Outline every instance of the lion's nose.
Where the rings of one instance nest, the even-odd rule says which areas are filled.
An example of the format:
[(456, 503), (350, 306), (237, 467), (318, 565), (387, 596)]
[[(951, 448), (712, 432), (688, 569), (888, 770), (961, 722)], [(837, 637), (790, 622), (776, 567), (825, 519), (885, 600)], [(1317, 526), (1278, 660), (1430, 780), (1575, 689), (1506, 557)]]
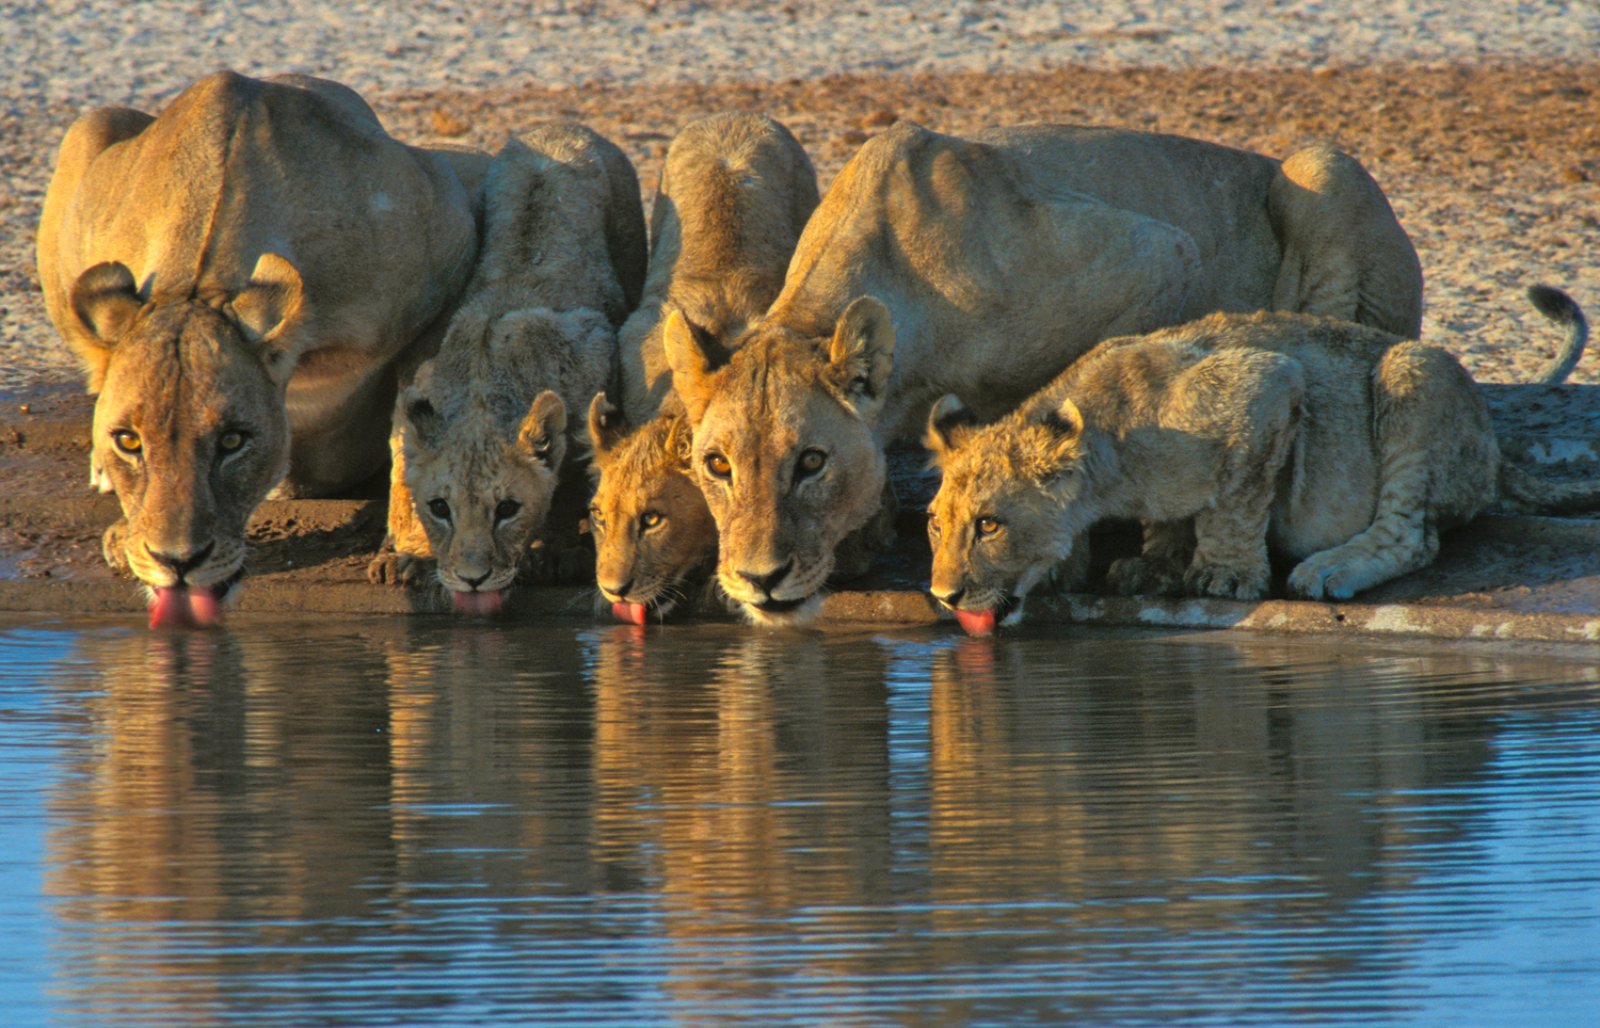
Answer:
[(628, 595), (632, 588), (633, 582), (631, 578), (619, 584), (608, 584), (604, 582), (598, 583), (600, 590), (607, 595), (620, 598)]
[(475, 590), (490, 577), (490, 573), (486, 572), (474, 578), (463, 575), (459, 576), (464, 584), (470, 588)]
[(941, 594), (936, 591), (933, 594), (938, 601), (947, 607), (954, 609), (959, 603), (964, 596), (966, 590), (963, 588), (958, 588)]
[(187, 575), (202, 565), (210, 556), (214, 548), (214, 542), (209, 542), (202, 547), (187, 554), (178, 555), (155, 551), (146, 544), (146, 548), (151, 558), (171, 571), (178, 582), (182, 583)]
[(773, 571), (763, 573), (739, 569), (738, 575), (766, 596), (770, 596), (774, 590), (790, 571), (795, 559), (791, 556), (787, 561)]

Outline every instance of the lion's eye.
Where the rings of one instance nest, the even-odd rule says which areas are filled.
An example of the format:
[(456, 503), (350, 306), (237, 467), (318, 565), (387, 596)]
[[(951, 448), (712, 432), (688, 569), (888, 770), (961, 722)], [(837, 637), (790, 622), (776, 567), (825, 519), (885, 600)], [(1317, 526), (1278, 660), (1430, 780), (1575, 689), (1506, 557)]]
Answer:
[(428, 502), (428, 508), (434, 517), (441, 521), (449, 521), (451, 514), (450, 504), (442, 498), (434, 498)]
[(603, 530), (605, 526), (605, 519), (601, 511), (598, 507), (591, 507), (588, 512), (591, 529), (596, 530)]
[(828, 457), (823, 451), (816, 449), (807, 449), (801, 454), (797, 463), (797, 478), (809, 477), (819, 473), (826, 463)]
[(142, 451), (142, 440), (139, 434), (133, 430), (121, 429), (112, 432), (111, 437), (116, 448), (125, 454), (136, 455)]
[(937, 535), (942, 533), (942, 524), (937, 515), (929, 511), (928, 520), (928, 526), (931, 532)]
[(640, 523), (643, 529), (648, 530), (652, 529), (660, 525), (664, 520), (663, 515), (654, 510), (647, 510), (640, 515)]
[(731, 477), (731, 464), (725, 456), (715, 453), (707, 455), (704, 459), (704, 464), (709, 474), (718, 479), (725, 480)]
[(243, 448), (247, 439), (245, 433), (235, 430), (231, 430), (223, 433), (218, 440), (218, 450), (223, 454), (231, 454), (237, 452)]
[(515, 517), (520, 511), (522, 506), (518, 501), (507, 499), (501, 501), (496, 505), (494, 515), (496, 522), (503, 522)]
[(976, 524), (978, 534), (982, 537), (987, 537), (995, 535), (1002, 527), (1002, 522), (995, 518), (986, 516), (978, 520)]

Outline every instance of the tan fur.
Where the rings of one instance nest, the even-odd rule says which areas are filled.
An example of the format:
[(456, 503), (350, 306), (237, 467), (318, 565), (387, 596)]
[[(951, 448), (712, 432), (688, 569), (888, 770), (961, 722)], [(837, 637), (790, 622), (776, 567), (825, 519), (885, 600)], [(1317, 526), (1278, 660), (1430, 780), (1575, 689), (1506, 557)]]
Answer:
[[(615, 379), (615, 330), (639, 292), (643, 268), (643, 216), (632, 166), (618, 148), (584, 126), (561, 123), (539, 127), (507, 143), (491, 164), (484, 182), (485, 240), (479, 265), (436, 357), (422, 366), (395, 406), (389, 518), (390, 543), (368, 569), (374, 581), (415, 581), (432, 560), (439, 582), (454, 594), (501, 594), (511, 585), (548, 517), (563, 479), (582, 487), (581, 472), (569, 469), (583, 425), (576, 414), (595, 392), (610, 387)], [(577, 537), (575, 523), (550, 526), (557, 541), (569, 545)]]
[(630, 423), (641, 424), (656, 414), (671, 389), (671, 371), (662, 348), (662, 324), (667, 310), (677, 309), (694, 325), (717, 339), (734, 339), (776, 298), (799, 235), (819, 201), (815, 172), (804, 150), (784, 125), (763, 114), (721, 113), (692, 122), (679, 132), (668, 149), (652, 211), (650, 264), (642, 302), (618, 333), (622, 372), (622, 409)]
[(596, 582), (605, 603), (641, 603), (656, 617), (665, 617), (686, 601), (705, 600), (703, 585), (718, 553), (715, 523), (691, 471), (691, 431), (682, 414), (663, 414), (634, 429), (603, 394), (595, 396), (589, 411), (589, 433), (593, 448), (591, 474), (598, 480), (588, 515), (596, 549)]
[[(92, 482), (117, 493), (125, 516), (106, 536), (106, 558), (154, 586), (225, 586), (242, 573), (245, 522), (275, 484), (305, 496), (335, 493), (367, 480), (383, 466), (395, 363), (438, 340), (430, 331), (469, 276), (477, 241), (468, 196), (445, 159), (390, 139), (363, 100), (336, 83), (296, 76), (261, 82), (223, 71), (197, 81), (155, 118), (126, 108), (98, 108), (77, 120), (63, 139), (37, 234), (39, 272), (49, 317), (87, 366), (89, 390), (98, 394), (91, 460)], [(116, 445), (112, 435), (141, 443), (135, 453)]]
[[(653, 248), (643, 302), (621, 329), (622, 411), (596, 396), (590, 416), (598, 479), (591, 513), (600, 593), (609, 602), (642, 603), (663, 617), (684, 599), (705, 593), (697, 579), (716, 557), (716, 531), (687, 463), (688, 434), (663, 350), (663, 335), (668, 318), (685, 319), (685, 329), (713, 341), (739, 335), (776, 297), (797, 238), (818, 201), (814, 170), (803, 149), (785, 127), (767, 116), (725, 113), (692, 122), (677, 135), (668, 152), (652, 216)], [(642, 532), (637, 520), (648, 510), (657, 524)], [(667, 442), (681, 439), (685, 448), (680, 456)]]
[(1009, 416), (977, 428), (954, 396), (935, 404), (926, 436), (944, 477), (930, 508), (933, 594), (950, 608), (1016, 620), (1023, 599), (1068, 554), (1086, 529), (1103, 518), (1139, 518), (1145, 529), (1143, 553), (1111, 565), (1109, 583), (1120, 593), (1174, 592), (1245, 599), (1264, 597), (1270, 585), (1269, 550), (1300, 562), (1288, 578), (1291, 590), (1306, 597), (1342, 599), (1433, 561), (1440, 530), (1473, 518), (1497, 498), (1501, 458), (1485, 404), (1467, 373), (1446, 350), (1347, 322), (1289, 312), (1215, 315), (1177, 328), (1103, 342)]
[[(834, 568), (832, 551), (855, 532), (882, 536), (883, 447), (915, 438), (929, 404), (942, 393), (959, 389), (986, 419), (1007, 411), (1101, 338), (1173, 324), (1212, 310), (1254, 310), (1274, 305), (1357, 319), (1413, 334), (1420, 324), (1420, 271), (1414, 251), (1376, 186), (1356, 162), (1325, 147), (1304, 151), (1282, 164), (1262, 156), (1172, 136), (1060, 126), (1028, 126), (992, 131), (966, 142), (903, 122), (865, 144), (833, 183), (799, 241), (781, 294), (727, 361), (683, 332), (664, 339), (676, 386), (695, 429), (696, 472), (721, 530), (720, 576), (723, 587), (760, 621), (785, 622), (803, 615)], [(808, 448), (826, 452), (828, 466), (850, 480), (826, 495), (791, 481), (797, 459)], [(886, 314), (859, 349), (845, 344), (844, 311), (856, 297), (873, 297)], [(714, 486), (704, 462), (712, 452), (730, 461), (733, 475)]]

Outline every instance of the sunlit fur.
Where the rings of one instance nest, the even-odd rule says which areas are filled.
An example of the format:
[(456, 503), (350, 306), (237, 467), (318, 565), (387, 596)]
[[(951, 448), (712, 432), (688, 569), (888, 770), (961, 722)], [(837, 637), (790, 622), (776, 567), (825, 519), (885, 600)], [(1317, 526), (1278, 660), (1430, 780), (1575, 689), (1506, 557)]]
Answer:
[[(128, 569), (148, 586), (165, 587), (180, 584), (171, 564), (155, 559), (157, 554), (180, 558), (206, 553), (205, 559), (184, 575), (183, 585), (217, 588), (241, 575), (246, 552), (245, 529), (251, 514), (285, 473), (289, 450), (288, 427), (277, 389), (261, 360), (226, 317), (203, 304), (146, 307), (119, 342), (107, 364), (102, 400), (95, 408), (91, 461), (97, 476), (117, 494), (124, 516), (105, 536), (105, 557), (114, 566)], [(138, 452), (129, 454), (117, 446), (117, 432), (136, 433)], [(243, 445), (229, 453), (221, 445), (224, 436), (236, 433)]]
[[(245, 522), (274, 485), (287, 495), (333, 495), (348, 491), (381, 472), (394, 395), (394, 368), (439, 319), (469, 278), (477, 241), (469, 196), (448, 160), (390, 139), (366, 104), (345, 86), (297, 75), (264, 81), (220, 71), (194, 82), (156, 117), (122, 107), (95, 108), (73, 123), (61, 145), (37, 233), (40, 286), (51, 321), (84, 363), (90, 391), (98, 394), (90, 478), (96, 488), (117, 492), (126, 515), (104, 541), (107, 559), (160, 588), (175, 584), (176, 574), (149, 554), (206, 559), (183, 576), (186, 584), (216, 587), (242, 572)], [(136, 456), (115, 450), (109, 432), (135, 430), (146, 444)], [(387, 216), (362, 219), (381, 199)], [(218, 446), (225, 433), (237, 449)]]
[(596, 550), (596, 583), (604, 603), (641, 603), (657, 618), (664, 618), (681, 606), (706, 600), (717, 555), (717, 528), (691, 469), (691, 430), (682, 415), (661, 415), (635, 430), (620, 419), (622, 414), (609, 406), (602, 396), (595, 399), (590, 416), (590, 437), (594, 448), (590, 473), (597, 480), (589, 517)]

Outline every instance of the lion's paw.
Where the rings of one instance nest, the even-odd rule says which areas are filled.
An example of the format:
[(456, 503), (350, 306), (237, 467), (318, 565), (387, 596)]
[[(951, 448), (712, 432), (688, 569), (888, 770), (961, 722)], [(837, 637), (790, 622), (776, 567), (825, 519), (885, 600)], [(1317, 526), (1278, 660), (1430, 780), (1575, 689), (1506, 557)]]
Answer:
[(1243, 600), (1262, 599), (1267, 593), (1271, 578), (1267, 569), (1250, 567), (1242, 568), (1218, 564), (1197, 564), (1190, 567), (1184, 578), (1185, 590), (1194, 595)]
[(426, 580), (433, 569), (434, 562), (431, 558), (423, 557), (386, 548), (378, 553), (369, 563), (367, 570), (368, 580), (374, 584), (388, 584), (398, 586), (409, 585)]
[(1120, 595), (1147, 595), (1164, 596), (1181, 594), (1184, 584), (1184, 576), (1181, 568), (1169, 561), (1142, 557), (1128, 557), (1113, 561), (1107, 572), (1107, 583), (1113, 591)]
[(1287, 580), (1288, 587), (1295, 594), (1311, 600), (1347, 600), (1372, 584), (1375, 577), (1365, 561), (1320, 560), (1318, 554), (1303, 562), (1292, 570)]
[(125, 518), (120, 518), (107, 529), (102, 536), (102, 553), (106, 562), (114, 572), (120, 575), (131, 575), (131, 568), (126, 556), (125, 547), (128, 525)]

